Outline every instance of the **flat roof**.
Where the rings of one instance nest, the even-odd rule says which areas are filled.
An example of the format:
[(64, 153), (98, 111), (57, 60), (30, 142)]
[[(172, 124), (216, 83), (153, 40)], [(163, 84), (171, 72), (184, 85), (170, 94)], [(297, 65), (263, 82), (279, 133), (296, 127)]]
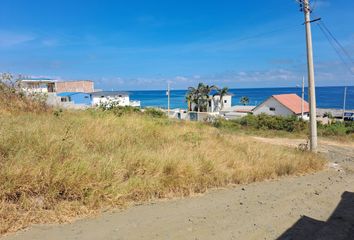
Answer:
[(91, 80), (59, 80), (56, 82), (94, 82)]
[(128, 92), (118, 91), (100, 91), (96, 92), (92, 92), (91, 94), (95, 96), (102, 95), (107, 96), (111, 96), (122, 95), (129, 96), (129, 93)]
[(23, 79), (19, 81), (24, 82), (30, 83), (28, 82), (38, 83), (36, 82), (43, 83), (54, 83), (58, 81), (59, 80), (49, 79)]
[(62, 93), (58, 93), (57, 96), (63, 97), (70, 96), (78, 94), (83, 94), (90, 95), (90, 93), (80, 92), (60, 92)]

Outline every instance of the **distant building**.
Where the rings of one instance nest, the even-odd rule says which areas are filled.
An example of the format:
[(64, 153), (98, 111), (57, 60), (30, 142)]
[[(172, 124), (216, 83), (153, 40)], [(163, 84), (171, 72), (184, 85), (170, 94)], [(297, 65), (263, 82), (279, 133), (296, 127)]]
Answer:
[(220, 115), (229, 120), (230, 119), (235, 119), (243, 117), (249, 115), (247, 114), (252, 114), (252, 110), (256, 107), (255, 106), (251, 106), (247, 105), (248, 106), (242, 105), (236, 105), (231, 107), (225, 108), (221, 111), (220, 110)]
[(23, 90), (29, 93), (54, 93), (56, 90), (56, 86), (57, 80), (47, 79), (25, 79), (20, 81), (20, 86), (22, 89)]
[[(207, 104), (207, 112), (211, 113), (216, 112), (218, 112), (226, 108), (230, 108), (232, 104), (232, 95), (229, 94), (224, 96), (223, 95), (222, 102), (220, 100), (220, 96), (218, 95), (211, 95), (208, 97)], [(196, 103), (192, 102), (190, 106), (192, 106), (189, 108), (193, 110), (191, 111), (198, 111), (198, 107)]]
[(64, 93), (59, 93), (56, 95), (60, 98), (60, 102), (63, 103), (70, 103), (78, 105), (89, 106), (93, 105), (92, 104), (91, 95), (90, 93), (76, 92), (62, 92)]
[[(274, 95), (270, 97), (262, 103), (253, 109), (253, 114), (256, 115), (262, 114), (262, 113), (270, 115), (279, 116), (293, 116), (291, 115), (301, 116), (302, 102), (302, 100), (298, 95), (294, 94), (282, 94), (278, 95)], [(309, 105), (304, 99), (303, 104), (303, 111), (304, 115), (308, 115), (309, 111)]]
[(57, 93), (68, 92), (75, 92), (90, 93), (94, 92), (94, 82), (90, 80), (81, 80), (77, 81), (57, 81), (55, 85), (56, 87), (56, 91)]
[(129, 94), (125, 92), (111, 91), (94, 91), (94, 82), (89, 80), (69, 81), (63, 81), (48, 79), (25, 79), (20, 81), (20, 87), (27, 93), (47, 93), (47, 104), (60, 107), (69, 108), (83, 108), (91, 106), (96, 106), (101, 103), (112, 102), (117, 102), (121, 106), (127, 106), (140, 107), (140, 101), (130, 101)]
[(89, 93), (94, 92), (94, 82), (89, 80), (69, 81), (62, 81), (50, 79), (24, 79), (23, 81), (22, 79), (20, 84), (21, 88), (27, 92), (32, 93), (52, 93), (73, 92), (80, 92)]
[(126, 92), (112, 91), (102, 91), (98, 92), (95, 92), (91, 93), (92, 101), (92, 105), (95, 106), (99, 105), (102, 103), (117, 102), (119, 106), (127, 106), (140, 107), (140, 101), (130, 101), (130, 98), (128, 93)]

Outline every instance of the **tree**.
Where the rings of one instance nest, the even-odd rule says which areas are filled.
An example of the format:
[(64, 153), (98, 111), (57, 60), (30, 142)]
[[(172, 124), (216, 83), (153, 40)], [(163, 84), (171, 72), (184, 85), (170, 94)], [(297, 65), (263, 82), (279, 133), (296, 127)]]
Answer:
[(199, 112), (208, 110), (207, 109), (207, 105), (209, 98), (209, 94), (210, 94), (212, 90), (216, 90), (218, 88), (214, 85), (209, 86), (203, 83), (199, 83), (197, 87), (198, 88), (190, 87), (188, 89), (188, 93), (187, 91), (186, 99), (189, 104), (189, 110), (194, 110), (192, 109), (191, 108), (193, 102), (197, 107), (197, 111)]
[(189, 111), (193, 111), (192, 106), (192, 105), (194, 102), (197, 106), (198, 102), (197, 100), (198, 98), (198, 91), (197, 89), (193, 87), (189, 87), (187, 92), (186, 99), (188, 103), (188, 109)]
[(248, 105), (249, 103), (249, 97), (245, 96), (242, 96), (240, 99), (240, 103), (244, 105)]
[(212, 96), (220, 96), (220, 106), (218, 105), (219, 110), (221, 110), (223, 108), (224, 104), (223, 100), (224, 96), (228, 95), (229, 89), (230, 88), (224, 87), (223, 88), (219, 89), (221, 88), (218, 88), (216, 93)]

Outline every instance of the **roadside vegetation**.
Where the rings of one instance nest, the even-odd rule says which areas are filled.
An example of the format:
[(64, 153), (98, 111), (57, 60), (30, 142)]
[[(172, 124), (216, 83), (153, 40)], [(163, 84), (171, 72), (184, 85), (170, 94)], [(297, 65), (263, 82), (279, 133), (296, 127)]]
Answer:
[[(301, 137), (306, 137), (308, 132), (308, 122), (302, 120), (295, 117), (291, 117), (271, 116), (264, 114), (259, 115), (248, 115), (239, 119), (231, 120), (217, 119), (213, 122), (213, 126), (227, 132), (240, 132), (251, 135), (274, 136)], [(318, 121), (318, 136), (323, 137), (346, 141), (354, 141), (354, 122), (346, 122), (334, 121), (329, 124), (322, 124)]]
[[(204, 192), (209, 188), (220, 187), (232, 184), (247, 183), (284, 176), (310, 173), (322, 169), (325, 163), (321, 156), (288, 148), (261, 143), (249, 137), (226, 132), (205, 124), (189, 122), (180, 122), (169, 120), (161, 111), (150, 109), (141, 112), (131, 108), (100, 109), (81, 111), (65, 111), (57, 109), (49, 109), (39, 101), (28, 98), (15, 91), (8, 93), (1, 90), (0, 97), (0, 234), (18, 230), (34, 223), (43, 223), (64, 222), (114, 207), (124, 207), (128, 205), (156, 199), (187, 196)], [(8, 96), (4, 97), (5, 93), (15, 100), (9, 104)]]

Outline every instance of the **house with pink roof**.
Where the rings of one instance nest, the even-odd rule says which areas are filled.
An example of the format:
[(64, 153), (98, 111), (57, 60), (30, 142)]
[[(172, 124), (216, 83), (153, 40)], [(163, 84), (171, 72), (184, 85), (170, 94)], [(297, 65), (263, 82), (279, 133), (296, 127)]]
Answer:
[(305, 117), (305, 119), (309, 112), (309, 105), (306, 101), (301, 99), (298, 95), (294, 94), (282, 94), (278, 95), (274, 95), (270, 97), (261, 104), (256, 107), (252, 111), (254, 115), (258, 115), (263, 113), (265, 114), (277, 116), (301, 116), (302, 111)]

